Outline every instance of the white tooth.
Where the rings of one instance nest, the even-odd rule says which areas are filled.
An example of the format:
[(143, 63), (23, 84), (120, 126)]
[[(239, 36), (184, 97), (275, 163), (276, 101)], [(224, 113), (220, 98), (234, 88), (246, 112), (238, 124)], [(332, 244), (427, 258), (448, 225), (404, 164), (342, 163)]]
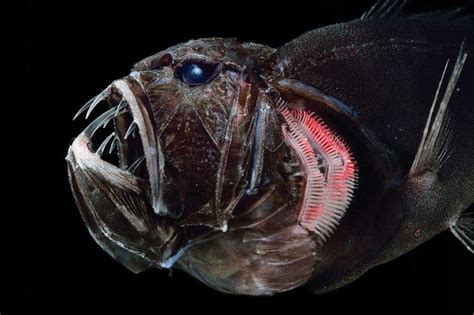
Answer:
[(117, 106), (116, 108), (117, 108), (115, 115), (116, 117), (120, 115), (119, 114), (120, 110), (124, 107), (125, 103), (124, 99), (121, 99), (121, 100)]
[(105, 122), (111, 119), (114, 115), (116, 110), (115, 108), (112, 108), (102, 114), (89, 124), (84, 131), (84, 133), (87, 137), (91, 138), (100, 126), (104, 124), (104, 122)]
[[(117, 110), (115, 107), (113, 107), (102, 114), (89, 124), (89, 125), (83, 132), (87, 137), (91, 138), (100, 126), (104, 126), (105, 127), (110, 120), (115, 117), (115, 114)], [(122, 111), (118, 114), (124, 113), (126, 111)], [(121, 107), (125, 107), (124, 105)]]
[(138, 167), (145, 159), (145, 155), (144, 155), (139, 158), (133, 163), (130, 166), (127, 170), (128, 171), (133, 174), (134, 172)]
[(108, 153), (111, 154), (116, 146), (117, 146), (118, 142), (117, 143), (117, 138), (114, 138), (110, 146)]
[(87, 119), (96, 106), (108, 96), (110, 95), (110, 90), (111, 89), (107, 88), (98, 95), (91, 104), (86, 114), (85, 119)]
[(77, 119), (82, 113), (88, 109), (97, 97), (98, 96), (95, 96), (87, 102), (86, 103), (86, 104), (81, 107), (77, 112), (73, 118), (73, 120)]
[(115, 136), (115, 132), (113, 132), (108, 136), (106, 138), (99, 147), (97, 151), (95, 152), (99, 155), (102, 156), (103, 153), (107, 145), (112, 138), (113, 137)]
[(125, 134), (124, 139), (127, 139), (130, 134), (136, 129), (137, 125), (137, 124), (133, 121), (127, 130)]

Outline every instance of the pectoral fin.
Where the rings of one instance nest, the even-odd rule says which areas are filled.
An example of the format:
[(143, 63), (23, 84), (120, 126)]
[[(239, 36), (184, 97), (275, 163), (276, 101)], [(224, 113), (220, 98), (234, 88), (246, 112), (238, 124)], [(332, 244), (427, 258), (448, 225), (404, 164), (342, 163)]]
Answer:
[(454, 236), (461, 241), (461, 242), (470, 252), (474, 254), (474, 205), (471, 205), (469, 208), (461, 213), (457, 221), (450, 226), (450, 229)]

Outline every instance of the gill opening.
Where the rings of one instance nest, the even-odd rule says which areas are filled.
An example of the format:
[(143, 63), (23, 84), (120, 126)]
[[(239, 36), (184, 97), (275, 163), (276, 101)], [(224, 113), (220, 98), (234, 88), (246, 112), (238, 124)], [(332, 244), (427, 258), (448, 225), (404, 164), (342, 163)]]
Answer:
[(345, 142), (319, 118), (305, 111), (289, 109), (284, 100), (280, 98), (277, 103), (277, 108), (287, 123), (287, 128), (283, 127), (284, 140), (294, 149), (305, 176), (305, 185), (300, 207), (299, 220), (300, 225), (306, 229), (314, 232), (321, 237), (324, 242), (334, 231), (345, 213), (352, 199), (357, 180), (357, 169), (355, 160)]

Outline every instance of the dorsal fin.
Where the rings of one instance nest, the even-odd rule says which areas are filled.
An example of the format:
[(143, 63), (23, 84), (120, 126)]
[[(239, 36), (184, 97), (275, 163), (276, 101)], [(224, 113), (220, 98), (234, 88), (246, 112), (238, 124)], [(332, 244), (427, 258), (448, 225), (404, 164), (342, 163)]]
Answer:
[(361, 16), (361, 19), (373, 19), (390, 17), (397, 16), (402, 10), (406, 6), (407, 2), (406, 0), (378, 0), (370, 9)]
[[(445, 76), (449, 63), (449, 58), (446, 63), (434, 98), (419, 147), (413, 163), (409, 172), (409, 178), (423, 173), (428, 170), (435, 172), (439, 170), (447, 159), (449, 151), (449, 141), (452, 135), (451, 128), (449, 121), (449, 116), (448, 105), (462, 70), (464, 64), (468, 54), (464, 52), (464, 41), (461, 46), (460, 52), (453, 68), (449, 81), (447, 82), (444, 94), (438, 106), (438, 101), (441, 90), (443, 86)], [(435, 117), (433, 115), (436, 107), (438, 107)]]

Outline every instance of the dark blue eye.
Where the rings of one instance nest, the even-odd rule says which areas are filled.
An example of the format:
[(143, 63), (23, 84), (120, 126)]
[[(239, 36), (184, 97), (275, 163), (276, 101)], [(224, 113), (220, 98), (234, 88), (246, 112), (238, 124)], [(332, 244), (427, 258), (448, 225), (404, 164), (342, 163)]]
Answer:
[(177, 75), (180, 80), (185, 83), (191, 85), (201, 85), (210, 82), (217, 74), (217, 68), (218, 64), (205, 63), (201, 62), (187, 62), (180, 66), (177, 70)]

